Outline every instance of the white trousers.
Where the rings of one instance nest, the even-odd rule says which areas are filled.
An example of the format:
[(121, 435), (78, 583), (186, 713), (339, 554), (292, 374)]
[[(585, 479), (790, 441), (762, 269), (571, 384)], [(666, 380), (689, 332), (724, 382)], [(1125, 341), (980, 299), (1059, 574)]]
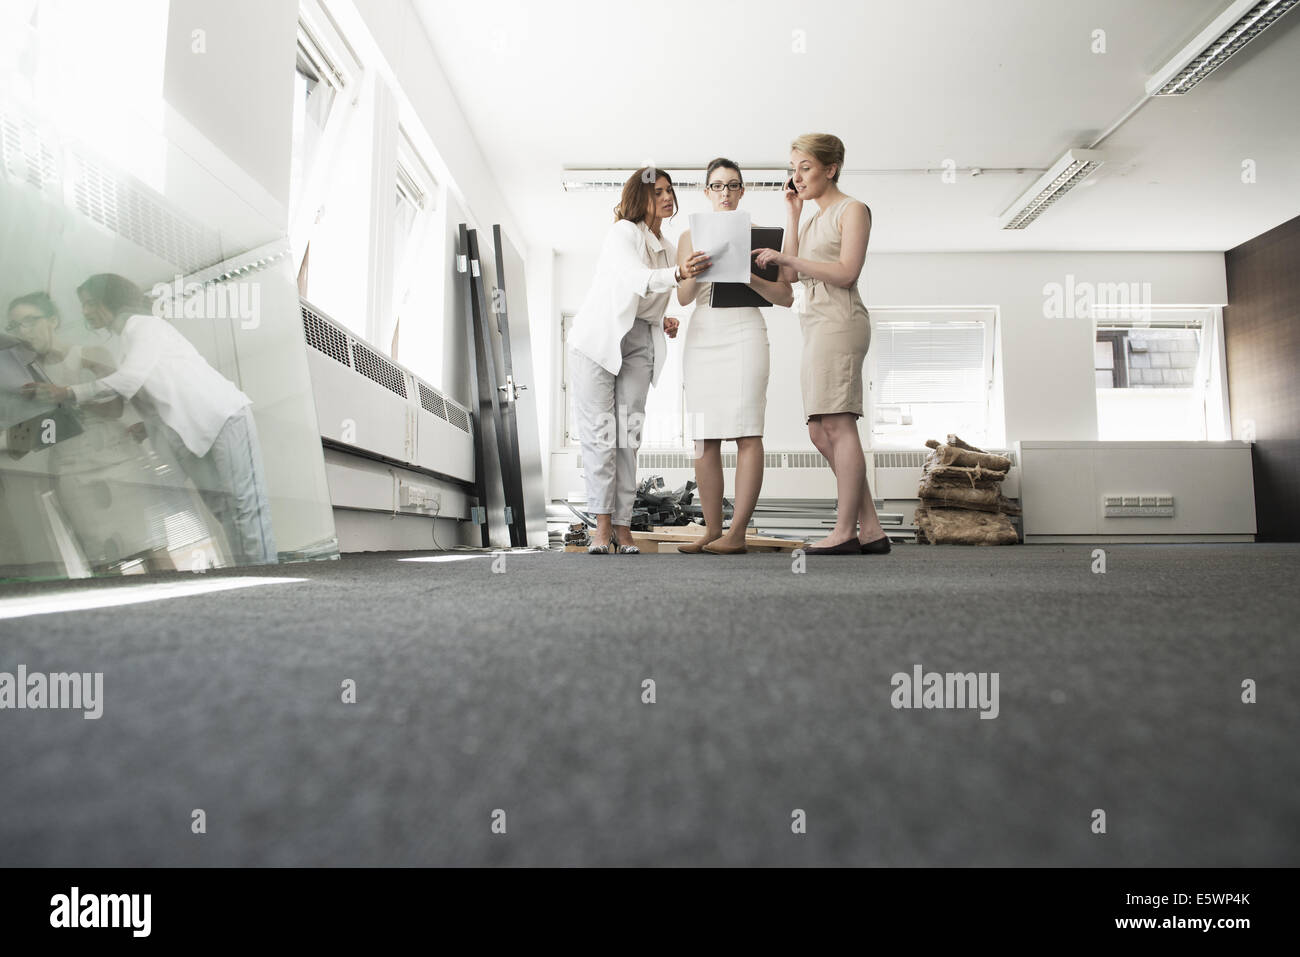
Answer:
[(641, 440), (646, 401), (652, 377), (654, 350), (651, 325), (638, 318), (621, 341), (622, 363), (618, 374), (614, 375), (577, 350), (569, 349), (570, 380), (581, 444), (587, 496), (587, 511), (593, 514), (610, 514), (614, 525), (630, 525), (637, 484), (637, 455)]

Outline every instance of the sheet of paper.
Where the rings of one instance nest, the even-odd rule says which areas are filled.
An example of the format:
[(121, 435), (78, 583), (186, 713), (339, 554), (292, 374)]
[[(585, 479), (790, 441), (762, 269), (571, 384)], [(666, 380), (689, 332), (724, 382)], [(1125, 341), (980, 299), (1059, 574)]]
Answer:
[(711, 267), (700, 277), (701, 281), (748, 283), (752, 270), (750, 254), (751, 219), (748, 211), (733, 211), (690, 214), (691, 245), (695, 251), (704, 251), (710, 254)]

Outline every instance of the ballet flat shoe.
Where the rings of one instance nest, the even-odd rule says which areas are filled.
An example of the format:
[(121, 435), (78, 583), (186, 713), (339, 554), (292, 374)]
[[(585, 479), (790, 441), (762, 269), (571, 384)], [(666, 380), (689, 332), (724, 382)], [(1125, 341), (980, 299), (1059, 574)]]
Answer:
[(808, 546), (804, 549), (805, 555), (861, 555), (860, 544), (855, 537), (833, 546), (825, 547)]
[(744, 545), (736, 546), (720, 544), (720, 540), (715, 540), (703, 546), (702, 550), (707, 553), (724, 555), (741, 554), (747, 553), (747, 547)]
[(860, 554), (888, 554), (891, 550), (891, 545), (890, 540), (887, 535), (867, 543), (860, 543)]
[(701, 536), (701, 540), (693, 542), (679, 544), (677, 549), (679, 553), (692, 554), (696, 554), (702, 551), (706, 544), (703, 540), (703, 536)]

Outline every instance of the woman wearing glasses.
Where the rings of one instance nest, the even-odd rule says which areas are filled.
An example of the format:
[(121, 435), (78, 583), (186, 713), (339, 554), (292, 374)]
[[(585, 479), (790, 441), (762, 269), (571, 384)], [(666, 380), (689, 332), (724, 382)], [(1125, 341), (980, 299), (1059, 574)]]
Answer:
[(93, 275), (77, 289), (86, 323), (93, 329), (105, 329), (115, 337), (123, 355), (116, 370), (91, 381), (67, 386), (29, 382), (23, 391), (31, 397), (84, 406), (122, 398), (149, 416), (151, 430), (161, 435), (223, 529), (235, 564), (270, 564), (278, 561), (257, 431), (251, 411), (251, 399), (206, 361), (193, 345), (165, 319), (152, 315), (141, 289), (117, 273)]
[[(83, 406), (77, 419), (81, 432), (64, 438), (59, 435), (56, 422), (50, 446), (44, 455), (60, 504), (88, 562), (98, 571), (110, 571), (139, 559), (153, 571), (172, 570), (176, 567), (168, 550), (167, 520), (190, 514), (195, 506), (178, 473), (144, 445), (138, 419), (119, 396), (105, 402)], [(62, 317), (51, 297), (42, 291), (15, 298), (8, 306), (6, 330), (29, 347), (41, 372), (57, 388), (90, 382), (113, 371), (112, 359), (107, 350), (70, 341), (61, 333)]]
[[(767, 249), (754, 251), (757, 265), (779, 264), (782, 278), (803, 283), (804, 293), (800, 317), (803, 340), (801, 383), (805, 416), (812, 442), (830, 464), (837, 479), (838, 503), (837, 522), (830, 535), (806, 549), (807, 554), (885, 554), (891, 546), (878, 520), (866, 478), (864, 456), (856, 424), (863, 413), (862, 368), (870, 342), (870, 317), (856, 286), (864, 264), (871, 226), (870, 208), (842, 192), (837, 185), (846, 153), (841, 139), (829, 134), (806, 134), (792, 142), (793, 189), (785, 192), (788, 216), (783, 252)], [(819, 209), (800, 229), (799, 222), (805, 200), (813, 200)]]
[(658, 379), (668, 354), (664, 334), (675, 337), (679, 320), (665, 316), (672, 289), (707, 266), (709, 258), (701, 252), (678, 267), (674, 244), (662, 234), (661, 224), (678, 210), (671, 178), (661, 170), (649, 167), (636, 170), (625, 184), (613, 223), (605, 238), (592, 287), (573, 321), (569, 341), (570, 378), (583, 453), (588, 510), (597, 520), (588, 551), (592, 554), (631, 554), (639, 551), (631, 542), (631, 516), (636, 493), (637, 456), (649, 386)]
[[(763, 476), (763, 432), (769, 369), (769, 342), (762, 312), (754, 306), (715, 309), (711, 305), (712, 283), (689, 278), (678, 285), (677, 298), (682, 305), (696, 302), (685, 336), (683, 367), (685, 398), (695, 442), (696, 478), (707, 528), (696, 542), (679, 546), (680, 553), (736, 554), (746, 552), (745, 532), (759, 496)], [(744, 193), (743, 175), (737, 164), (723, 157), (711, 161), (705, 174), (706, 192), (715, 212), (735, 211)], [(730, 529), (723, 534), (723, 477), (720, 448), (724, 440), (734, 440), (737, 445), (734, 510)], [(751, 274), (750, 286), (774, 305), (791, 306), (793, 297), (790, 282), (766, 280)], [(689, 230), (679, 238), (678, 260), (684, 267), (694, 255)]]

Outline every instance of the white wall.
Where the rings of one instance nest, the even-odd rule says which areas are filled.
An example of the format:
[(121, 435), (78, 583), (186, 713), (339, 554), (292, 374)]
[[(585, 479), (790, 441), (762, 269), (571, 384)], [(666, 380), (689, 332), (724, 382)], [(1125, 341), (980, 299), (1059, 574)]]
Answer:
[[(287, 207), (289, 191), (297, 3), (260, 0), (171, 0), (167, 24), (168, 44), (164, 94), (168, 103), (267, 191), (282, 207)], [(203, 31), (201, 52), (196, 52), (195, 31)]]
[[(435, 175), (449, 175), (459, 193), (460, 206), (478, 228), (490, 234), (491, 225), (499, 222), (521, 248), (531, 240), (518, 227), (429, 42), (423, 21), (409, 0), (326, 0), (327, 7), (336, 15), (351, 39), (354, 34), (347, 30), (349, 22), (362, 22), (405, 98), (433, 142)], [(364, 51), (358, 51), (364, 61), (371, 61)]]
[[(1226, 276), (1222, 253), (893, 253), (869, 254), (861, 288), (868, 307), (905, 306), (997, 306), (1000, 313), (995, 359), (994, 419), (1000, 418), (999, 400), (1005, 403), (1005, 434), (997, 445), (1006, 446), (1027, 439), (1097, 440), (1097, 406), (1093, 360), (1093, 327), (1091, 319), (1044, 319), (1044, 285), (1065, 282), (1070, 274), (1074, 283), (1149, 283), (1153, 305), (1226, 304)], [(772, 352), (765, 445), (772, 450), (812, 449), (802, 418), (799, 379), (800, 334), (797, 316), (790, 309), (764, 309)], [(575, 312), (587, 291), (595, 265), (595, 252), (557, 256), (556, 295), (559, 312)], [(551, 331), (551, 368), (558, 369), (558, 328)], [(553, 421), (546, 427), (546, 439), (556, 448), (556, 427)], [(668, 348), (681, 349), (682, 334)]]
[(1049, 283), (1065, 284), (1070, 274), (1076, 287), (1083, 283), (1150, 283), (1152, 305), (1226, 304), (1226, 275), (1222, 253), (1042, 253), (869, 254), (863, 296), (869, 306), (944, 305), (998, 305), (1002, 326), (1000, 362), (1003, 368), (1007, 444), (1029, 439), (1096, 440), (1097, 426), (1092, 319), (1044, 319), (1044, 286)]
[[(367, 65), (379, 58), (401, 94), (403, 112), (416, 119), (427, 139), (411, 128), (435, 175), (449, 188), (448, 252), (454, 254), (457, 226), (462, 219), (479, 231), (480, 249), (491, 259), (492, 226), (499, 223), (525, 259), (536, 383), (526, 383), (537, 390), (539, 407), (552, 386), (545, 380), (548, 334), (555, 312), (549, 308), (551, 247), (523, 232), (508, 205), (429, 42), (426, 29), (438, 29), (438, 23), (425, 24), (410, 0), (325, 0), (328, 7), (350, 38), (356, 33), (348, 27), (362, 25), (373, 41), (373, 49), (357, 51)], [(446, 306), (442, 387), (460, 401), (473, 408), (468, 386), (468, 350), (455, 291), (448, 287), (444, 299)], [(544, 434), (541, 445), (547, 448)]]

